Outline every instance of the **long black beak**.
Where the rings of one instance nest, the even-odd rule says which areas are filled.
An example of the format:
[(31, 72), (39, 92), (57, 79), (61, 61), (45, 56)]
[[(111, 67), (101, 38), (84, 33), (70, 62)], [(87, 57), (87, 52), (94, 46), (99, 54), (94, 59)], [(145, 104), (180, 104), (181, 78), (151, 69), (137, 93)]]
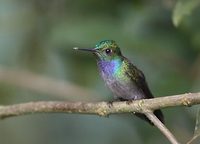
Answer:
[(72, 49), (77, 50), (86, 51), (94, 53), (97, 52), (95, 49), (86, 49), (75, 47)]

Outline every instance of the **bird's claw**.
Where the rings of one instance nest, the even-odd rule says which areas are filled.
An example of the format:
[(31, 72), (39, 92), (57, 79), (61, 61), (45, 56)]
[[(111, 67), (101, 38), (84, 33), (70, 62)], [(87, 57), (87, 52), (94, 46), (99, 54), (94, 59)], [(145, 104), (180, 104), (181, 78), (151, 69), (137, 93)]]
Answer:
[(115, 101), (108, 101), (108, 105), (110, 109), (113, 105), (113, 102)]
[(126, 104), (130, 105), (133, 101), (134, 100), (130, 100), (126, 101)]

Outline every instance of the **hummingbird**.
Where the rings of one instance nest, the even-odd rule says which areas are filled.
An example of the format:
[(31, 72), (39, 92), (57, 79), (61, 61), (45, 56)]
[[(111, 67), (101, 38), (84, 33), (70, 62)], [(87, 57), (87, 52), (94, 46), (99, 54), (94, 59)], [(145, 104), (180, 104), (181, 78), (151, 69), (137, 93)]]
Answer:
[[(153, 98), (153, 96), (148, 86), (144, 75), (143, 72), (130, 62), (130, 60), (123, 56), (122, 52), (121, 52), (120, 48), (114, 40), (104, 40), (100, 42), (93, 48), (89, 49), (78, 48), (74, 48), (74, 49), (93, 53), (95, 55), (99, 72), (102, 78), (105, 82), (107, 86), (111, 91), (114, 95), (114, 100), (119, 101), (130, 101), (142, 99), (146, 99)], [(152, 113), (163, 123), (164, 123), (164, 117), (161, 111), (162, 110), (156, 110)], [(153, 123), (143, 114), (139, 113), (135, 113), (135, 115), (145, 120), (151, 124), (153, 125)]]

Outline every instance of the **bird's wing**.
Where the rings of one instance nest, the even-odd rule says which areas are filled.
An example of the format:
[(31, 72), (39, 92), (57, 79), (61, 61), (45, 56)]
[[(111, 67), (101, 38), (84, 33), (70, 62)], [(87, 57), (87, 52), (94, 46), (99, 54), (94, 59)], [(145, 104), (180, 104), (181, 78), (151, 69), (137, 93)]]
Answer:
[[(138, 88), (139, 89), (144, 93), (145, 97), (145, 98), (149, 99), (147, 98), (153, 98), (153, 96), (149, 88), (145, 79), (145, 77), (143, 73), (135, 66), (131, 63), (130, 63), (128, 59), (123, 60), (125, 61), (127, 70), (126, 69), (126, 73), (132, 80), (132, 81)], [(162, 110), (155, 110), (154, 113), (159, 120), (163, 123), (164, 123), (164, 117), (161, 111)], [(152, 124), (150, 120), (143, 114), (139, 113), (136, 113), (136, 115), (145, 120), (151, 123)]]
[(144, 75), (141, 70), (140, 70), (130, 62), (129, 61), (128, 59), (124, 60), (127, 61), (127, 66), (128, 70), (126, 71), (127, 75), (131, 78), (135, 85), (137, 85), (138, 89), (139, 89), (145, 94), (145, 98), (153, 98), (153, 96), (148, 86)]

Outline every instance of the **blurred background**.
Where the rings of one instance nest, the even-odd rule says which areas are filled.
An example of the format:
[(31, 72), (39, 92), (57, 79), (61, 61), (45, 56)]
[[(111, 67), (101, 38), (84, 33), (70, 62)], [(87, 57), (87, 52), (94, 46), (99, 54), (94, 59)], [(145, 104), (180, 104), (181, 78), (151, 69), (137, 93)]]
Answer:
[[(99, 75), (94, 57), (90, 54), (74, 51), (73, 47), (89, 48), (94, 47), (96, 43), (102, 40), (109, 39), (115, 40), (121, 48), (123, 54), (127, 57), (139, 68), (144, 72), (150, 88), (155, 96), (163, 96), (200, 91), (200, 10), (199, 3), (195, 0), (191, 0), (191, 4), (184, 4), (184, 0), (180, 1), (168, 0), (95, 0), (74, 1), (70, 0), (0, 0), (0, 105), (6, 105), (31, 101), (48, 100), (89, 101), (107, 101), (112, 99), (112, 95), (105, 85)], [(89, 115), (67, 114), (36, 114), (11, 118), (0, 121), (0, 144), (42, 144), (46, 143), (51, 144), (88, 144), (150, 144), (169, 143), (157, 128), (151, 126), (147, 123), (130, 114), (112, 115), (107, 118)], [(196, 113), (198, 106), (188, 107), (176, 107), (163, 109), (164, 114), (167, 127), (171, 130), (180, 142), (184, 143), (192, 137), (195, 125)]]

